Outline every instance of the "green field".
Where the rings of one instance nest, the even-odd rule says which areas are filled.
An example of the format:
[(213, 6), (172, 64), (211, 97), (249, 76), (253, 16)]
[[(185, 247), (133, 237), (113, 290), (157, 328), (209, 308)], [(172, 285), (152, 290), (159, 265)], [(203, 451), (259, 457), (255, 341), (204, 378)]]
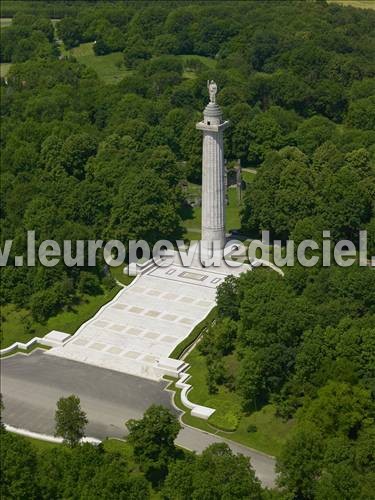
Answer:
[(351, 6), (357, 8), (366, 9), (370, 9), (375, 10), (375, 4), (374, 0), (328, 0), (329, 3), (335, 3), (339, 4), (343, 6)]
[[(12, 18), (1, 17), (0, 20), (0, 28), (6, 27), (11, 25), (12, 23)], [(50, 19), (51, 23), (55, 26), (60, 20), (61, 19)]]
[[(11, 64), (12, 63), (0, 63), (0, 77), (3, 78), (8, 74)], [(0, 28), (3, 28), (11, 25), (12, 23), (12, 18), (0, 18)]]
[(0, 63), (0, 77), (4, 77), (8, 74), (11, 64), (12, 63)]
[(247, 183), (252, 183), (255, 178), (256, 174), (253, 172), (248, 171), (244, 170), (242, 170), (241, 173), (242, 179)]
[[(196, 348), (185, 359), (190, 365), (188, 372), (192, 375), (188, 382), (193, 386), (189, 394), (190, 401), (216, 409), (215, 413), (206, 421), (191, 416), (190, 411), (183, 407), (178, 389), (175, 395), (175, 403), (186, 412), (182, 418), (185, 423), (243, 444), (274, 456), (278, 456), (293, 426), (293, 420), (285, 422), (275, 415), (275, 407), (268, 404), (258, 411), (255, 411), (248, 415), (242, 412), (239, 396), (224, 387), (220, 387), (218, 393), (212, 396), (208, 392), (206, 380), (207, 370), (204, 358)], [(249, 431), (249, 426), (255, 426), (256, 431)]]
[(0, 18), (0, 28), (6, 27), (11, 25), (12, 23), (12, 18)]
[[(88, 42), (69, 50), (64, 49), (61, 45), (61, 51), (63, 55), (69, 55), (73, 56), (81, 63), (94, 70), (98, 75), (101, 80), (108, 84), (113, 84), (119, 82), (126, 76), (132, 74), (132, 70), (127, 69), (123, 63), (123, 56), (121, 52), (112, 53), (101, 56), (96, 56), (93, 50), (93, 42)], [(180, 55), (175, 57), (180, 59), (185, 66), (190, 61), (197, 61), (209, 68), (216, 68), (216, 60), (208, 57), (195, 55)], [(197, 77), (195, 71), (187, 67), (183, 73), (183, 77), (188, 79)], [(5, 77), (9, 70), (10, 63), (0, 63), (1, 77)], [(1, 27), (9, 26), (12, 22), (12, 18), (1, 18)], [(53, 18), (52, 22), (55, 26), (59, 20)]]
[(229, 231), (240, 228), (241, 224), (240, 219), (240, 210), (241, 206), (239, 198), (237, 189), (234, 187), (230, 187), (227, 192), (228, 200), (228, 204), (226, 208), (226, 230)]
[[(127, 69), (123, 64), (123, 56), (121, 52), (113, 53), (102, 56), (96, 56), (93, 50), (93, 46), (92, 42), (81, 44), (81, 45), (68, 51), (62, 50), (65, 55), (69, 54), (75, 57), (80, 62), (96, 71), (100, 79), (101, 79), (106, 83), (112, 84), (118, 82), (126, 76), (132, 74), (132, 70)], [(213, 59), (208, 57), (193, 55), (181, 55), (175, 57), (183, 61), (184, 66), (189, 61), (193, 60), (198, 61), (209, 68), (214, 68), (217, 62)], [(196, 78), (196, 73), (188, 68), (183, 73), (183, 78)]]
[(194, 60), (198, 61), (209, 68), (212, 69), (216, 67), (216, 60), (212, 58), (209, 57), (192, 54), (193, 55), (186, 54), (188, 55), (181, 55), (175, 56), (178, 58), (182, 60), (184, 64), (189, 61)]
[(193, 79), (197, 77), (196, 70), (195, 72), (193, 68), (189, 68), (189, 62), (196, 61), (200, 63), (208, 69), (212, 69), (216, 68), (216, 60), (212, 58), (204, 56), (194, 55), (177, 55), (175, 57), (182, 61), (184, 68), (183, 74), (183, 78), (188, 79)]
[(123, 64), (123, 56), (121, 52), (113, 53), (101, 56), (96, 56), (93, 50), (93, 46), (92, 41), (88, 43), (85, 43), (68, 51), (62, 50), (64, 56), (69, 54), (73, 56), (81, 63), (94, 70), (98, 75), (101, 80), (108, 84), (112, 84), (117, 82), (124, 78), (127, 75), (131, 74), (131, 71), (125, 68)]
[(4, 348), (12, 344), (17, 341), (21, 342), (25, 342), (37, 336), (41, 337), (52, 330), (57, 330), (72, 334), (78, 329), (81, 324), (91, 318), (102, 306), (113, 298), (121, 288), (115, 287), (112, 291), (107, 291), (101, 295), (93, 296), (84, 295), (78, 304), (52, 317), (44, 324), (39, 323), (32, 320), (30, 311), (26, 309), (18, 309), (14, 304), (8, 304), (1, 307), (1, 315), (2, 319), (1, 324), (2, 335), (1, 342), (1, 347)]
[[(105, 439), (103, 442), (103, 446), (107, 452), (111, 452), (118, 453), (122, 455), (127, 458), (132, 460), (133, 455), (133, 451), (131, 446), (125, 441), (113, 438), (114, 439)], [(41, 440), (29, 437), (24, 436), (24, 439), (31, 443), (38, 451), (42, 451), (46, 449), (54, 448), (60, 446), (60, 444)]]

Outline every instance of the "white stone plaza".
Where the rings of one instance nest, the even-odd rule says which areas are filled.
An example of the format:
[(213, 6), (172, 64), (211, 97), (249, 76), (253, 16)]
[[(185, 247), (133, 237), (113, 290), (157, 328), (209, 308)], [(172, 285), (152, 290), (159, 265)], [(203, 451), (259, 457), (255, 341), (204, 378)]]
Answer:
[(243, 268), (233, 270), (224, 264), (218, 268), (203, 268), (196, 258), (192, 265), (187, 268), (175, 263), (167, 267), (162, 267), (152, 264), (129, 285), (119, 292), (115, 299), (106, 305), (90, 320), (81, 326), (77, 333), (61, 346), (49, 350), (48, 354), (94, 365), (159, 381), (164, 374), (177, 375), (187, 366), (183, 361), (171, 359), (169, 355), (189, 334), (196, 325), (204, 319), (215, 304), (216, 289), (229, 273), (243, 271)]

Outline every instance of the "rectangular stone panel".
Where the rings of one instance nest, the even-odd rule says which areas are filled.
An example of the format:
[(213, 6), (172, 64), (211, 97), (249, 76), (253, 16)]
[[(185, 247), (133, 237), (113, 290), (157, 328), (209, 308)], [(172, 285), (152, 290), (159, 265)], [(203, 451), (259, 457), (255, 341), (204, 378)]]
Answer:
[(100, 351), (104, 349), (106, 346), (107, 345), (97, 342), (91, 344), (90, 343), (89, 348)]
[(123, 325), (114, 324), (109, 327), (110, 329), (118, 332), (122, 332), (126, 327)]
[(183, 324), (189, 325), (193, 324), (193, 320), (189, 318), (183, 318), (178, 321)]
[(201, 281), (199, 282), (206, 280), (208, 276), (207, 275), (191, 272), (186, 271), (184, 272), (179, 274), (179, 277), (185, 278), (197, 281)]
[(119, 310), (123, 310), (127, 309), (127, 305), (120, 303), (116, 303), (118, 304), (114, 304), (111, 308)]
[(145, 355), (147, 356), (143, 356), (142, 361), (148, 363), (154, 363), (157, 359), (156, 357), (149, 355)]
[(201, 300), (196, 303), (196, 304), (203, 307), (207, 307), (211, 306), (211, 302), (206, 301), (202, 300)]
[(138, 336), (139, 335), (142, 333), (142, 330), (138, 328), (134, 327), (130, 327), (132, 328), (128, 328), (126, 331), (127, 334)]
[(94, 326), (101, 328), (106, 326), (110, 323), (108, 321), (102, 320), (98, 320), (98, 321), (93, 322)]
[(142, 336), (145, 338), (146, 338), (154, 340), (158, 338), (159, 336), (159, 334), (154, 332), (147, 332)]
[(171, 314), (167, 313), (169, 314), (164, 314), (161, 319), (168, 321), (175, 321), (178, 317), (177, 315)]
[(117, 355), (121, 353), (122, 351), (123, 350), (118, 347), (114, 346), (113, 346), (106, 350), (108, 351), (105, 351), (111, 354)]
[(165, 342), (171, 344), (169, 343), (174, 343), (178, 341), (178, 338), (171, 336), (165, 336), (161, 338), (161, 341)]
[(133, 351), (129, 351), (124, 353), (121, 355), (130, 359), (137, 359), (140, 355), (140, 353)]
[(179, 296), (175, 294), (168, 292), (163, 295), (163, 299), (166, 299), (170, 301), (174, 301), (179, 298)]
[(89, 342), (89, 340), (81, 338), (77, 338), (73, 343), (76, 345), (81, 346), (86, 346)]
[(194, 302), (195, 300), (194, 298), (190, 297), (182, 297), (177, 301), (186, 303), (190, 304)]
[(154, 289), (149, 289), (151, 290), (147, 290), (146, 294), (150, 296), (160, 296), (162, 292), (159, 291)]
[(145, 314), (150, 317), (156, 318), (156, 317), (160, 316), (161, 312), (153, 310), (150, 310), (145, 313)]
[(135, 314), (139, 314), (143, 312), (144, 310), (143, 308), (135, 306), (134, 306), (130, 308), (130, 312), (134, 313)]

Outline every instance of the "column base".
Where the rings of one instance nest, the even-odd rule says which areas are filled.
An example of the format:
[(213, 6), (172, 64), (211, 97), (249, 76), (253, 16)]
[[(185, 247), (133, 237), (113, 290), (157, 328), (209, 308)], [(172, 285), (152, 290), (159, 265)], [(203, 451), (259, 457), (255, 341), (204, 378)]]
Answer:
[(223, 242), (215, 240), (214, 242), (210, 241), (202, 240), (201, 239), (199, 247), (199, 255), (202, 266), (205, 267), (218, 266), (223, 261), (225, 241)]

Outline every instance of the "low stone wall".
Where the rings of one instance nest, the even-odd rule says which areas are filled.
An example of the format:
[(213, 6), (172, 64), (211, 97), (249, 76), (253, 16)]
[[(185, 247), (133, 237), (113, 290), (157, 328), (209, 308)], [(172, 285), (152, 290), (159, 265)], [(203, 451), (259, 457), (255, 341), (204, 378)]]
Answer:
[(23, 350), (27, 350), (34, 346), (38, 344), (42, 344), (42, 338), (36, 337), (33, 338), (26, 343), (18, 342), (16, 342), (9, 346), (0, 350), (0, 355), (3, 356), (10, 354), (15, 351), (19, 349)]
[(252, 267), (257, 267), (257, 266), (253, 264), (260, 263), (262, 266), (271, 268), (272, 270), (276, 272), (282, 276), (284, 276), (284, 272), (278, 267), (274, 264), (273, 263), (266, 260), (260, 259), (256, 259), (252, 265)]
[(14, 352), (18, 350), (18, 349), (28, 351), (29, 349), (39, 345), (47, 347), (57, 347), (63, 345), (71, 336), (62, 332), (51, 331), (43, 337), (35, 337), (27, 342), (26, 343), (20, 342), (16, 342), (9, 346), (0, 350), (0, 356), (4, 356), (9, 355)]
[(191, 385), (185, 382), (191, 377), (189, 373), (184, 372), (180, 374), (180, 379), (174, 384), (177, 388), (181, 389), (181, 400), (184, 406), (185, 406), (191, 410), (191, 415), (195, 417), (201, 418), (207, 420), (216, 410), (211, 408), (196, 404), (192, 402), (188, 398), (188, 394), (192, 387)]
[[(33, 432), (25, 429), (21, 429), (7, 424), (4, 424), (5, 429), (10, 432), (35, 439), (46, 441), (53, 443), (60, 444), (63, 442), (63, 438), (50, 435)], [(93, 444), (100, 444), (101, 442), (100, 440), (92, 437), (85, 437), (81, 439), (81, 443), (85, 443), (85, 442)]]

